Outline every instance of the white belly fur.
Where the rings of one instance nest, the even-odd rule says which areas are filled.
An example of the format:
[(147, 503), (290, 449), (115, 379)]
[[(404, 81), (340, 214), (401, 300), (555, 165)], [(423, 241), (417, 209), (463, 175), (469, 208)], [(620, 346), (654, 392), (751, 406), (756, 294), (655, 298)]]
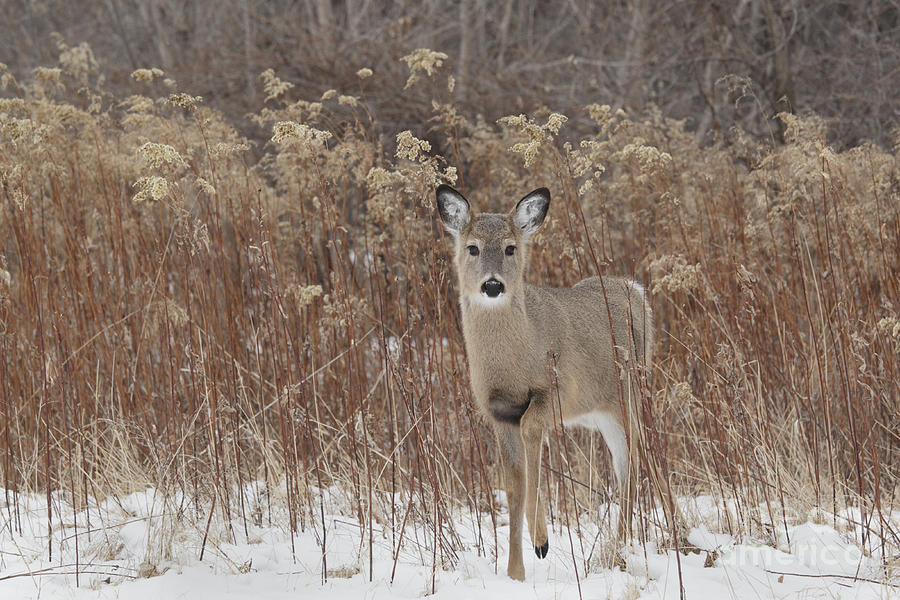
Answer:
[(565, 421), (565, 426), (579, 426), (600, 431), (612, 456), (614, 470), (619, 486), (623, 483), (627, 474), (628, 462), (627, 440), (624, 429), (610, 413), (600, 412), (592, 412)]

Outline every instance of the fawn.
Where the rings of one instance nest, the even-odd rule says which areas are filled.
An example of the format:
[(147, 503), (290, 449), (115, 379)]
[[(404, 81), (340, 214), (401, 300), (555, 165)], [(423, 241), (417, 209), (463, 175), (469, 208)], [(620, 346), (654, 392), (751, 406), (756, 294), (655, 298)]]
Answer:
[(509, 214), (473, 214), (467, 200), (451, 186), (441, 185), (436, 190), (438, 210), (444, 226), (454, 239), (454, 262), (458, 277), (461, 318), (472, 388), (477, 406), (491, 422), (498, 441), (510, 516), (510, 537), (507, 576), (524, 581), (522, 550), (523, 512), (526, 516), (531, 540), (538, 558), (546, 557), (549, 547), (544, 504), (538, 493), (544, 432), (560, 422), (599, 429), (611, 454), (617, 485), (622, 498), (618, 536), (628, 536), (634, 493), (635, 402), (629, 378), (621, 379), (625, 362), (635, 360), (637, 365), (649, 365), (654, 335), (651, 310), (642, 287), (637, 282), (610, 276), (586, 278), (570, 288), (539, 287), (524, 282), (530, 237), (542, 226), (550, 204), (550, 192), (544, 187), (527, 194)]

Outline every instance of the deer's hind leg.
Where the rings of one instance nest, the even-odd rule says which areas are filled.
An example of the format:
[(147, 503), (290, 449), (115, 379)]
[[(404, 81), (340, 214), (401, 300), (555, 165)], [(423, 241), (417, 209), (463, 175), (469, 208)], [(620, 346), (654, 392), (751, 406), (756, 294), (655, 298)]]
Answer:
[[(631, 536), (631, 524), (636, 491), (636, 486), (633, 463), (626, 434), (626, 425), (625, 418), (620, 414), (612, 412), (603, 412), (598, 415), (595, 424), (600, 431), (611, 454), (620, 503), (617, 537), (619, 542), (626, 542)], [(630, 441), (633, 445), (636, 440)]]

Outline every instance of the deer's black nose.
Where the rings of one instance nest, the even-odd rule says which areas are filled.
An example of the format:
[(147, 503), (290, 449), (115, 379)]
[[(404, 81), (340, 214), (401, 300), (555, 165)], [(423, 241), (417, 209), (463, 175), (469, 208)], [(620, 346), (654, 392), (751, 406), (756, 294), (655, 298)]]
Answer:
[(489, 297), (494, 298), (498, 297), (504, 291), (504, 287), (503, 283), (496, 279), (492, 278), (484, 282), (481, 287), (481, 291)]

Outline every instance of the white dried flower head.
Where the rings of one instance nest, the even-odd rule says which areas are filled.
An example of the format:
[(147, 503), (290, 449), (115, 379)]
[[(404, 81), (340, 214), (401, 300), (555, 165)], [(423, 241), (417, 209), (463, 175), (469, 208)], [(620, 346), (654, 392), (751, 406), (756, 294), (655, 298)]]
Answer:
[(581, 177), (589, 173), (594, 167), (594, 163), (588, 155), (582, 152), (570, 152), (572, 173), (576, 177)]
[(393, 216), (398, 208), (396, 196), (397, 190), (402, 188), (408, 181), (407, 177), (400, 171), (390, 171), (380, 167), (373, 167), (367, 172), (366, 181), (368, 190), (366, 205), (369, 219), (374, 223), (383, 224), (394, 222)]
[(96, 94), (89, 90), (82, 88), (88, 97), (89, 101), (87, 112), (94, 114), (100, 114), (102, 107), (102, 99), (100, 95)]
[(145, 96), (138, 95), (134, 95), (129, 97), (117, 105), (121, 108), (124, 108), (128, 113), (135, 114), (148, 114), (154, 112), (156, 108), (156, 105), (153, 100)]
[(558, 135), (560, 127), (569, 119), (566, 116), (559, 113), (552, 113), (548, 118), (547, 124), (543, 127), (555, 135)]
[(699, 263), (691, 266), (681, 254), (677, 255), (665, 255), (653, 261), (650, 266), (653, 271), (665, 273), (662, 277), (657, 278), (652, 290), (654, 294), (664, 290), (670, 293), (681, 292), (690, 292), (697, 289), (701, 286), (703, 274)]
[(516, 143), (510, 148), (511, 152), (523, 155), (525, 168), (530, 168), (536, 160), (544, 143), (551, 140), (550, 132), (557, 134), (559, 128), (568, 118), (558, 113), (552, 113), (549, 117), (547, 122), (544, 126), (539, 125), (524, 115), (507, 116), (497, 120), (500, 124), (511, 128), (527, 137), (529, 141)]
[(211, 158), (215, 159), (228, 157), (240, 153), (248, 151), (250, 147), (248, 144), (241, 142), (236, 143), (218, 142), (210, 149)]
[(612, 108), (608, 105), (591, 104), (587, 108), (590, 118), (601, 127), (607, 124), (612, 119)]
[(371, 69), (367, 68), (360, 68), (356, 73), (357, 77), (361, 79), (365, 79), (372, 76), (373, 75), (373, 71)]
[(166, 179), (158, 176), (149, 176), (139, 178), (133, 186), (138, 190), (132, 201), (138, 204), (149, 200), (156, 201), (162, 200), (168, 193), (168, 183)]
[(893, 317), (885, 317), (878, 322), (877, 327), (880, 333), (885, 336), (894, 338), (898, 342), (900, 342), (900, 319)]
[(380, 167), (373, 167), (368, 172), (366, 176), (367, 185), (372, 192), (374, 192), (401, 185), (406, 183), (407, 179), (404, 174), (398, 171), (389, 171)]
[(455, 185), (458, 177), (457, 168), (452, 166), (449, 166), (444, 169), (443, 178), (450, 183)]
[(691, 407), (699, 404), (699, 400), (693, 393), (690, 385), (686, 382), (676, 382), (672, 388), (675, 397), (678, 402), (685, 407)]
[(275, 124), (273, 131), (272, 141), (280, 145), (287, 147), (302, 145), (309, 147), (311, 149), (323, 149), (328, 139), (333, 135), (329, 132), (315, 129), (303, 124), (297, 123), (293, 121), (282, 121)]
[(21, 183), (23, 175), (21, 164), (15, 164), (8, 168), (0, 165), (0, 186), (10, 188)]
[(527, 118), (523, 113), (518, 115), (513, 115), (505, 116), (499, 119), (498, 118), (498, 123), (505, 125), (520, 132), (524, 132), (530, 123)]
[(411, 161), (419, 160), (419, 162), (423, 162), (428, 158), (427, 154), (431, 149), (430, 143), (419, 139), (412, 135), (411, 131), (407, 130), (397, 134), (396, 139), (398, 146), (396, 152), (397, 158), (405, 158)]
[(216, 192), (215, 188), (205, 179), (201, 177), (197, 177), (196, 182), (197, 186), (205, 193), (211, 196), (215, 196)]
[(308, 285), (297, 287), (295, 292), (299, 307), (302, 308), (311, 304), (312, 304), (316, 297), (321, 297), (323, 293), (323, 289), (321, 285)]
[(580, 187), (578, 191), (579, 196), (583, 196), (590, 191), (593, 187), (593, 179), (586, 179)]
[(756, 276), (741, 263), (738, 266), (736, 273), (737, 280), (743, 292), (752, 296), (757, 280)]
[(184, 93), (174, 93), (167, 98), (166, 102), (171, 105), (180, 107), (191, 111), (196, 110), (198, 104), (202, 102), (203, 98), (200, 96), (194, 96)]
[(445, 53), (439, 52), (424, 48), (420, 48), (401, 58), (401, 60), (405, 61), (410, 71), (410, 75), (405, 85), (404, 89), (408, 88), (420, 79), (422, 72), (426, 73), (430, 77), (441, 67), (443, 63), (448, 57)]
[(448, 92), (452, 93), (454, 91), (455, 85), (455, 78), (451, 75), (449, 75), (448, 78), (447, 82), (447, 86)]
[(323, 296), (323, 308), (325, 314), (321, 320), (322, 324), (346, 327), (349, 325), (350, 321), (349, 315), (361, 315), (370, 312), (366, 300), (361, 297), (349, 294), (343, 302), (333, 295), (329, 294)]
[(10, 141), (15, 145), (22, 144), (38, 145), (46, 138), (48, 133), (47, 126), (38, 124), (31, 120), (26, 118), (22, 119), (13, 117), (9, 117), (6, 113), (0, 113), (0, 135)]
[(135, 70), (131, 73), (131, 77), (137, 81), (144, 82), (151, 82), (155, 79), (163, 77), (165, 72), (158, 68), (143, 68)]
[(5, 90), (10, 83), (15, 81), (15, 79), (9, 71), (7, 65), (4, 63), (0, 62), (0, 89)]
[(340, 95), (338, 99), (339, 104), (354, 107), (358, 106), (358, 98), (354, 96), (344, 95)]
[(189, 319), (187, 311), (173, 300), (166, 298), (165, 301), (168, 315), (171, 324), (176, 327), (183, 325), (189, 322)]
[(20, 188), (15, 188), (12, 192), (11, 196), (14, 203), (18, 209), (24, 211), (26, 205), (27, 205), (29, 198), (28, 194)]
[(151, 304), (148, 313), (148, 323), (155, 330), (165, 327), (167, 321), (170, 327), (176, 328), (186, 324), (189, 322), (187, 311), (173, 300), (169, 298), (165, 298)]
[(275, 75), (274, 70), (270, 68), (261, 73), (260, 78), (263, 79), (264, 89), (265, 93), (267, 94), (264, 102), (277, 98), (294, 86), (294, 84), (282, 80)]
[(148, 166), (156, 168), (170, 167), (178, 169), (186, 166), (186, 162), (174, 147), (169, 145), (150, 142), (146, 142), (142, 146), (138, 148), (138, 153)]
[(321, 99), (322, 101), (326, 101), (331, 99), (337, 96), (337, 91), (333, 89), (329, 89), (322, 94)]
[(35, 78), (40, 81), (46, 83), (58, 83), (62, 73), (62, 69), (58, 68), (37, 67), (33, 71)]
[(98, 64), (89, 45), (85, 41), (71, 48), (59, 40), (58, 45), (60, 51), (59, 62), (67, 73), (83, 84), (87, 84), (89, 75), (97, 70)]
[(640, 168), (641, 172), (650, 174), (661, 171), (670, 165), (672, 161), (672, 157), (669, 153), (660, 151), (658, 148), (640, 143), (632, 143), (625, 146), (622, 151), (623, 157), (627, 160), (636, 162)]
[(191, 255), (200, 253), (202, 251), (208, 252), (210, 247), (210, 241), (207, 224), (199, 220), (195, 219), (193, 224), (190, 247)]
[(517, 143), (510, 147), (510, 151), (514, 153), (522, 154), (524, 159), (524, 166), (529, 169), (534, 163), (539, 153), (540, 147), (540, 142), (536, 140), (533, 140), (527, 143)]

